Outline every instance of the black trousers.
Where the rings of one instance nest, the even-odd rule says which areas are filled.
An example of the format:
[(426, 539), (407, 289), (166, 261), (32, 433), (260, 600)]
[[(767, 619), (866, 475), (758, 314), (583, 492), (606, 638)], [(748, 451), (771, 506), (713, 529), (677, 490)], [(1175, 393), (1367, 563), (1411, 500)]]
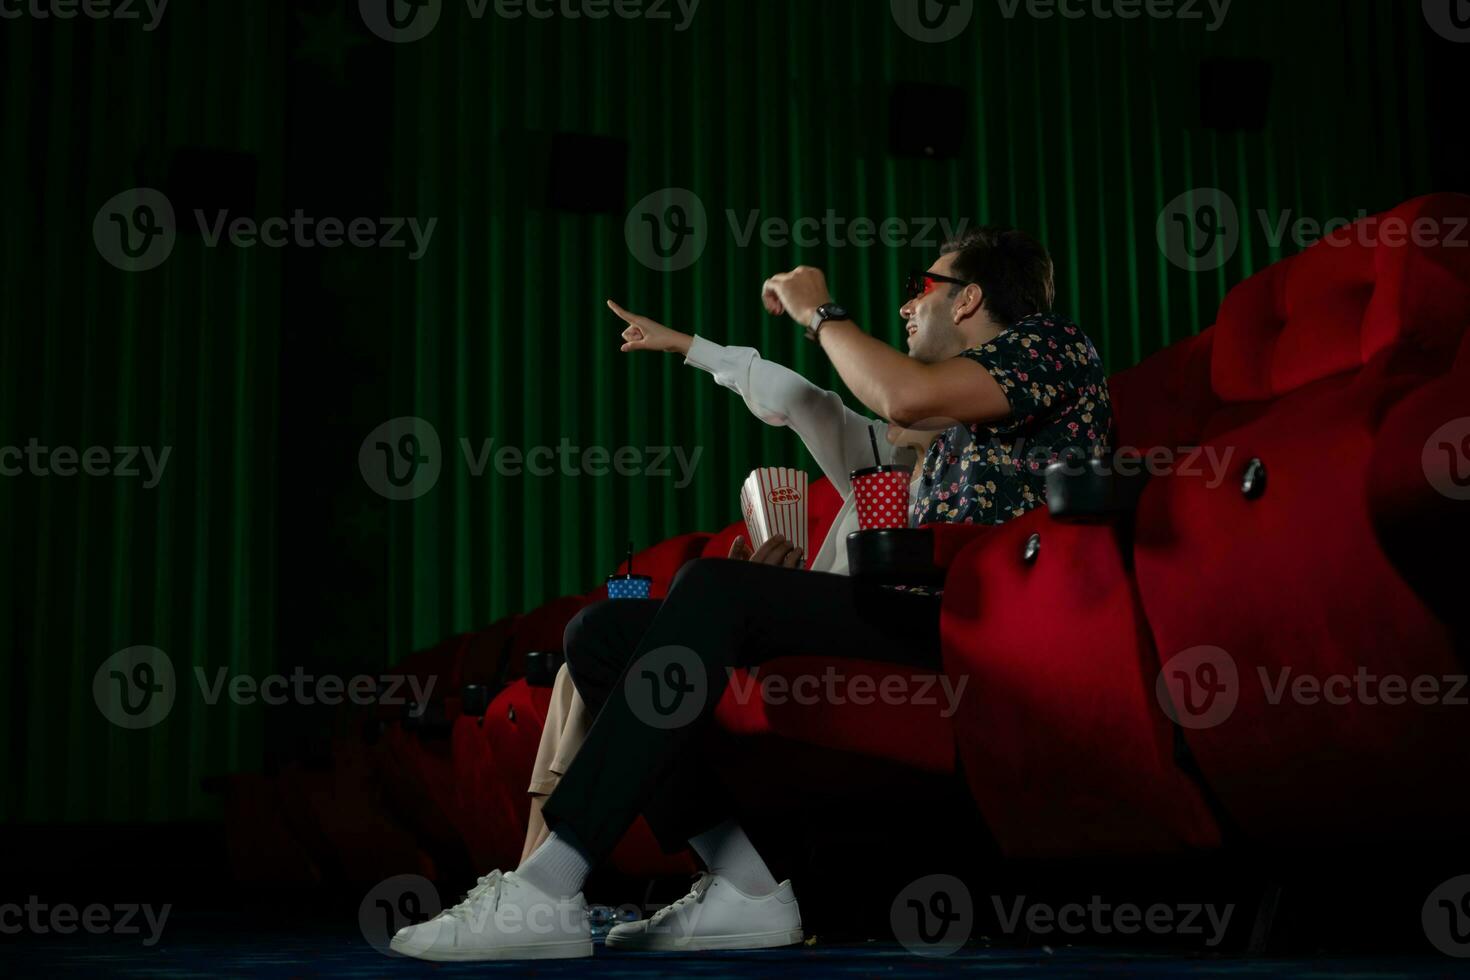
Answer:
[(639, 814), (645, 815), (661, 845), (671, 852), (732, 815), (731, 806), (700, 753), (703, 733), (736, 668), (754, 666), (777, 657), (799, 655), (866, 660), (940, 668), (939, 598), (881, 588), (845, 576), (724, 559), (699, 559), (682, 567), (665, 600), (611, 600), (586, 607), (568, 624), (563, 643), (573, 684), (595, 716), (584, 743), (542, 809), (549, 826), (570, 833), (595, 861), (604, 860)]

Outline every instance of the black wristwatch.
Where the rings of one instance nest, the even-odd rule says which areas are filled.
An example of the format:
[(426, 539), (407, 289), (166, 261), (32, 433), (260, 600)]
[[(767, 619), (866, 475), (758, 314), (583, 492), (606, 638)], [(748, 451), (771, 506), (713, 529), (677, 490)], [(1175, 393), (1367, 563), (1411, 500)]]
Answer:
[(812, 318), (811, 323), (807, 325), (805, 335), (808, 340), (817, 341), (820, 329), (827, 320), (849, 320), (850, 316), (846, 309), (835, 303), (826, 303), (817, 308)]

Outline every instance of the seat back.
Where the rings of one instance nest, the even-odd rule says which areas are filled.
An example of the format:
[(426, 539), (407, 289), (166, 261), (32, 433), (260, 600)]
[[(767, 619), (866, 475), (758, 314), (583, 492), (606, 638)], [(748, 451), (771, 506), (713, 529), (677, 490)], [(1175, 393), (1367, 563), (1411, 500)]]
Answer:
[(1175, 763), (1172, 727), (1152, 702), (1156, 656), (1135, 590), (1120, 526), (1057, 523), (1042, 509), (994, 527), (957, 557), (946, 578), (941, 624), (946, 674), (963, 694), (953, 724), (971, 791), (1000, 847), (1008, 855), (1030, 857), (1157, 853), (1214, 847), (1221, 835), (1199, 789)]
[(1210, 385), (1210, 369), (1215, 330), (1211, 328), (1157, 352), (1136, 365), (1112, 376), (1108, 383), (1113, 415), (1112, 447), (1116, 450), (1127, 448), (1145, 454), (1154, 449), (1177, 450), (1197, 444), (1206, 421), (1220, 404)]
[[(1470, 815), (1470, 797), (1460, 776), (1470, 764), (1470, 715), (1444, 705), (1388, 704), (1383, 677), (1443, 678), (1460, 670), (1450, 632), (1387, 555), (1369, 507), (1368, 474), (1372, 456), (1382, 453), (1380, 425), (1393, 408), (1450, 364), (1470, 320), (1470, 255), (1443, 242), (1390, 244), (1390, 229), (1438, 227), (1441, 237), (1470, 219), (1470, 197), (1442, 195), (1409, 202), (1269, 268), (1230, 291), (1213, 330), (1210, 379), (1216, 405), (1203, 424), (1201, 444), (1219, 465), (1151, 481), (1140, 502), (1133, 542), (1139, 594), (1162, 661), (1160, 708), (1177, 717), (1205, 778), (1239, 828), (1249, 837), (1290, 844), (1449, 834)], [(1422, 450), (1423, 442), (1398, 447), (1401, 456)]]

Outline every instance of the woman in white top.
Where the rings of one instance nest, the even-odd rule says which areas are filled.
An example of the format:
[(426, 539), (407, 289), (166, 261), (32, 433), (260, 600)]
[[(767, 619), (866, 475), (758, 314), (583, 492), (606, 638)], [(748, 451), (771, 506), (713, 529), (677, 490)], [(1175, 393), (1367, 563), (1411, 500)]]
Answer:
[[(717, 383), (738, 393), (754, 415), (765, 423), (794, 429), (844, 502), (809, 567), (814, 571), (848, 574), (847, 534), (859, 529), (849, 473), (874, 465), (872, 432), (876, 435), (881, 464), (912, 466), (911, 500), (925, 449), (937, 433), (902, 429), (882, 420), (869, 419), (847, 407), (838, 393), (824, 390), (784, 366), (763, 359), (753, 347), (725, 347), (701, 337), (684, 334), (625, 310), (609, 299), (608, 307), (629, 325), (623, 332), (622, 352), (646, 350), (682, 354), (687, 364), (711, 373)], [(549, 834), (540, 809), (581, 745), (591, 720), (563, 665), (557, 675), (529, 789), (532, 796), (531, 817), (521, 857), (523, 862)], [(728, 557), (794, 565), (806, 556), (780, 540), (769, 541), (753, 555), (742, 535), (734, 541)]]

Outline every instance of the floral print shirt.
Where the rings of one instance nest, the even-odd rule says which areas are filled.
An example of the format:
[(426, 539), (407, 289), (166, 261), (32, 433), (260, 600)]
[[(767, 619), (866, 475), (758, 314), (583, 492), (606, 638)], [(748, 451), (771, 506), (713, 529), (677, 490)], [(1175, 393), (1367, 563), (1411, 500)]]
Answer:
[(1065, 454), (1070, 458), (1103, 455), (1111, 432), (1111, 410), (1105, 372), (1092, 341), (1070, 319), (1052, 312), (1025, 317), (987, 343), (961, 353), (988, 369), (1009, 399), (1011, 414), (996, 422), (955, 425), (938, 435), (928, 451), (910, 513), (911, 526), (942, 522), (1000, 524), (1046, 503), (1045, 468)]

